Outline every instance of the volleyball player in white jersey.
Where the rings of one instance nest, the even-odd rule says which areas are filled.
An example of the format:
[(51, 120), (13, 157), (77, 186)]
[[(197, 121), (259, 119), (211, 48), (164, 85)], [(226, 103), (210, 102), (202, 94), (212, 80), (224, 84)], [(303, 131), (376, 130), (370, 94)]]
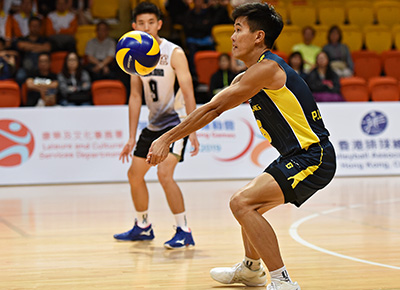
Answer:
[[(174, 87), (176, 76), (184, 98), (187, 115), (196, 108), (192, 82), (186, 57), (182, 49), (178, 46), (158, 36), (158, 32), (162, 25), (161, 14), (157, 6), (148, 2), (141, 2), (134, 11), (134, 21), (132, 25), (133, 29), (149, 33), (156, 39), (160, 46), (160, 59), (159, 63), (152, 73), (143, 77), (131, 76), (131, 92), (129, 102), (129, 138), (120, 155), (122, 162), (129, 161), (129, 156), (133, 159), (128, 175), (133, 202), (137, 213), (134, 228), (124, 233), (113, 235), (116, 240), (135, 241), (150, 240), (154, 239), (154, 233), (149, 219), (148, 210), (149, 193), (144, 178), (151, 166), (146, 163), (147, 152), (152, 142), (164, 133), (180, 123), (180, 119), (174, 108)], [(173, 176), (176, 165), (183, 159), (187, 138), (174, 142), (170, 148), (170, 153), (166, 160), (158, 165), (157, 171), (158, 179), (164, 190), (170, 208), (175, 217), (176, 225), (176, 232), (172, 239), (164, 243), (165, 247), (170, 249), (194, 246), (194, 241), (187, 223), (183, 198), (180, 188), (174, 180)], [(136, 135), (142, 100), (142, 87), (146, 103), (149, 109), (149, 124), (141, 133), (139, 139), (136, 144)], [(195, 132), (188, 136), (193, 148), (190, 155), (195, 156), (200, 148)], [(135, 148), (133, 156), (131, 151)]]

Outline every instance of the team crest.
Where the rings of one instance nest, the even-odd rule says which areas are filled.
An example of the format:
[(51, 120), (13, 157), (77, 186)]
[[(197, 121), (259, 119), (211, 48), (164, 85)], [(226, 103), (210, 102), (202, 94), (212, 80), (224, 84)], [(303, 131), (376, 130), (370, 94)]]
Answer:
[(159, 62), (160, 65), (168, 65), (168, 55), (164, 54), (161, 54)]

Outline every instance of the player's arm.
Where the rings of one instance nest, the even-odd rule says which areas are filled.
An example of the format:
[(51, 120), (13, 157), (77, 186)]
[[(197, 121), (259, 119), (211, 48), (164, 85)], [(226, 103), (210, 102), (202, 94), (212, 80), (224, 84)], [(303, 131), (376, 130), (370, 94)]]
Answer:
[[(188, 115), (196, 109), (196, 104), (193, 87), (192, 79), (189, 68), (187, 59), (183, 50), (177, 48), (173, 52), (171, 59), (171, 66), (175, 71), (178, 81), (180, 88), (182, 92), (185, 104), (186, 114)], [(193, 156), (197, 154), (199, 150), (199, 144), (195, 131), (189, 137), (193, 149), (190, 154)]]
[(246, 101), (264, 88), (278, 89), (283, 86), (285, 80), (284, 74), (275, 62), (269, 61), (263, 61), (252, 66), (234, 83), (214, 96), (211, 101), (195, 110), (179, 125), (169, 131), (153, 142), (146, 161), (150, 164), (155, 165), (163, 161), (167, 157), (169, 145), (173, 142), (180, 139), (197, 130), (203, 127), (212, 121), (224, 112), (237, 106)]
[(139, 76), (133, 76), (132, 74), (130, 83), (131, 87), (128, 106), (129, 112), (129, 137), (128, 141), (120, 153), (119, 160), (125, 161), (129, 162), (129, 156), (132, 157), (132, 150), (135, 145), (136, 141), (136, 135), (139, 119), (142, 103), (142, 82)]

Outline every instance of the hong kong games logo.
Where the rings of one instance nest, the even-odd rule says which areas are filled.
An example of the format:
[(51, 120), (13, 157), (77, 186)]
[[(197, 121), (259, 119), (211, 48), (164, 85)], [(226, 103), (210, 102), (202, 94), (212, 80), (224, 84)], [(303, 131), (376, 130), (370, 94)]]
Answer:
[(366, 134), (371, 135), (375, 135), (379, 134), (384, 131), (387, 126), (388, 121), (386, 116), (382, 113), (377, 111), (374, 111), (370, 112), (366, 115), (363, 117), (361, 125), (362, 129)]
[(34, 140), (33, 135), (29, 129), (25, 125), (18, 121), (8, 119), (4, 119), (0, 121), (0, 166), (4, 166), (7, 167), (19, 165), (27, 161), (31, 155), (33, 151), (34, 147)]

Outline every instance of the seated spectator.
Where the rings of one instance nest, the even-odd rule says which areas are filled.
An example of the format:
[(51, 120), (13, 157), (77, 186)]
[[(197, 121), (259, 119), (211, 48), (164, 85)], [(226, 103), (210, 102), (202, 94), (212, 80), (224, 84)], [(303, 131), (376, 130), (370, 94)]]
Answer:
[(38, 69), (26, 79), (27, 90), (28, 89), (26, 106), (54, 106), (56, 103), (57, 90), (58, 86), (57, 75), (50, 72), (50, 61), (51, 63), (50, 55), (46, 53), (40, 53), (38, 60)]
[(67, 54), (62, 71), (58, 76), (59, 90), (59, 104), (64, 106), (85, 105), (91, 105), (91, 94), (90, 90), (91, 86), (91, 82), (89, 74), (87, 71), (83, 70), (79, 57), (75, 52), (71, 52)]
[(68, 5), (67, 0), (57, 0), (56, 5), (56, 11), (50, 12), (47, 17), (46, 24), (46, 34), (52, 42), (53, 46), (53, 51), (76, 51), (76, 45), (74, 36), (77, 30), (78, 24), (77, 18), (74, 13), (68, 11)]
[(328, 55), (331, 61), (331, 66), (336, 73), (337, 73), (339, 77), (348, 77), (353, 75), (353, 71), (354, 67), (350, 51), (347, 45), (342, 43), (342, 34), (341, 29), (337, 26), (332, 26), (328, 33), (328, 44), (323, 47), (323, 49)]
[(8, 17), (8, 10), (7, 12), (4, 8), (4, 0), (0, 0), (0, 38), (4, 39), (5, 41), (6, 35), (6, 30), (5, 28)]
[(311, 26), (307, 26), (305, 27), (304, 27), (302, 32), (303, 38), (303, 43), (301, 43), (297, 44), (292, 47), (292, 52), (296, 51), (300, 52), (303, 58), (304, 62), (304, 69), (305, 73), (309, 73), (314, 67), (317, 54), (321, 51), (320, 47), (312, 44), (312, 42), (315, 36), (315, 31)]
[(214, 41), (211, 35), (212, 22), (211, 11), (207, 8), (205, 8), (204, 0), (194, 0), (194, 8), (188, 11), (186, 15), (186, 21), (184, 27), (186, 37), (186, 41), (187, 47), (189, 51), (188, 59), (190, 71), (195, 80), (197, 75), (194, 62), (194, 55), (197, 51), (202, 50), (214, 50)]
[(6, 41), (13, 41), (20, 37), (24, 37), (28, 36), (29, 32), (29, 21), (31, 17), (35, 16), (32, 11), (32, 0), (22, 0), (20, 7), (19, 12), (9, 16), (7, 19), (6, 25), (5, 27)]
[(310, 73), (307, 77), (306, 80), (313, 94), (314, 98), (317, 102), (331, 102), (344, 101), (340, 93), (340, 83), (338, 75), (334, 71), (330, 66), (329, 56), (322, 50), (317, 56), (316, 62), (316, 66)]
[(233, 79), (234, 79), (235, 75), (230, 68), (231, 66), (231, 58), (229, 54), (223, 53), (219, 56), (219, 70), (213, 74), (210, 81), (209, 94), (210, 98), (211, 98), (220, 91), (226, 87), (229, 86)]
[(41, 36), (42, 27), (40, 18), (35, 17), (31, 17), (29, 21), (29, 32), (28, 36), (20, 38), (17, 40), (15, 45), (17, 50), (20, 52), (21, 61), (21, 65), (17, 72), (16, 80), (21, 86), (23, 82), (24, 83), (28, 74), (32, 74), (38, 67), (38, 58), (39, 54), (45, 52), (49, 53), (51, 50), (51, 45), (49, 41), (46, 37)]
[(91, 9), (91, 0), (69, 0), (68, 4), (69, 8), (68, 10), (72, 11), (76, 16), (78, 20), (78, 24), (80, 25), (84, 25), (91, 24), (93, 21), (93, 16), (92, 18), (90, 7)]
[(16, 60), (17, 52), (8, 50), (7, 51), (5, 46), (6, 44), (5, 40), (2, 38), (0, 38), (0, 80), (4, 80), (13, 78), (14, 76), (15, 71), (16, 67)]
[(105, 79), (112, 79), (116, 77), (114, 73), (116, 70), (114, 60), (116, 44), (114, 40), (109, 37), (109, 26), (106, 22), (102, 21), (96, 25), (96, 37), (90, 40), (86, 45), (85, 54), (87, 57), (88, 64), (86, 68), (89, 72), (92, 80)]
[(233, 26), (233, 20), (230, 16), (228, 11), (229, 11), (230, 0), (215, 0), (214, 4), (213, 2), (208, 1), (209, 4), (213, 4), (209, 7), (211, 11), (212, 15), (213, 22), (212, 25), (227, 24), (232, 24)]
[(306, 79), (307, 75), (304, 71), (304, 61), (300, 52), (294, 52), (290, 54), (288, 61), (289, 66), (290, 66), (304, 79)]

